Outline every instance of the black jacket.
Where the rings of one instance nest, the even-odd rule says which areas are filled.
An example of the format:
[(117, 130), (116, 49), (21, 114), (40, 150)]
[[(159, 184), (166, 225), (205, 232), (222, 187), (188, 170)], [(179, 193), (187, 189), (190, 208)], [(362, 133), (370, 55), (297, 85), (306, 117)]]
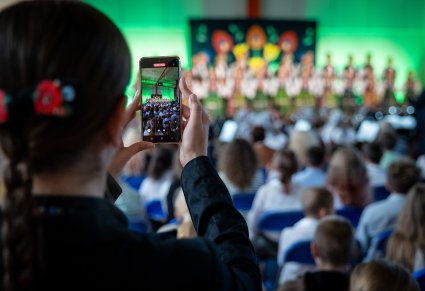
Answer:
[(339, 291), (349, 291), (349, 275), (344, 273), (331, 271), (317, 271), (315, 272), (308, 272), (294, 281), (290, 281), (286, 282), (283, 286), (279, 288), (279, 291)]
[(40, 290), (227, 290), (261, 290), (261, 279), (254, 250), (248, 238), (248, 231), (244, 219), (234, 207), (227, 189), (206, 157), (199, 157), (189, 162), (183, 170), (181, 182), (194, 225), (200, 238), (183, 240), (165, 239), (155, 234), (138, 234), (127, 231), (127, 221), (123, 213), (105, 199), (55, 196), (37, 196), (36, 201), (43, 209), (42, 227), (44, 235), (44, 270)]

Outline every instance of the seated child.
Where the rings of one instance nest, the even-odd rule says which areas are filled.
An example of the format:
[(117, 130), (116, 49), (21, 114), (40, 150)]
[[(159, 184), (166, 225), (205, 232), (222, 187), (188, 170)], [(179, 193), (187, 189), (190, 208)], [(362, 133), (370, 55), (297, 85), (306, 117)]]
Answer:
[(311, 268), (310, 266), (292, 262), (284, 264), (283, 265), (284, 255), (291, 245), (298, 241), (312, 239), (320, 218), (334, 213), (334, 202), (332, 193), (325, 188), (308, 188), (302, 194), (302, 204), (305, 217), (295, 224), (294, 226), (285, 228), (281, 233), (279, 242), (278, 261), (278, 265), (282, 268), (279, 283), (294, 279), (298, 276), (301, 275)]
[[(313, 272), (308, 272), (294, 280), (286, 282), (277, 289), (280, 291), (296, 291), (301, 290), (309, 291), (316, 290), (339, 291), (349, 290), (349, 277), (348, 273), (350, 268), (350, 262), (353, 250), (354, 242), (354, 235), (352, 227), (348, 220), (339, 216), (329, 216), (321, 220), (317, 226), (311, 245), (311, 253), (315, 261), (318, 270)], [(375, 289), (378, 290), (385, 290), (383, 289)]]

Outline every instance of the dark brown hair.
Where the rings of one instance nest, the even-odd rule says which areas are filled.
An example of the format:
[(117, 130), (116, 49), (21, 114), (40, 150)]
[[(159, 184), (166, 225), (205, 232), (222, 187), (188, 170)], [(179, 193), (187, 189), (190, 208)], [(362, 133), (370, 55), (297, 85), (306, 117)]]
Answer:
[(162, 147), (157, 148), (153, 155), (149, 166), (148, 175), (154, 179), (155, 180), (157, 180), (161, 178), (165, 172), (172, 169), (173, 160), (173, 156), (174, 154), (173, 150), (167, 147)]
[(414, 161), (408, 158), (400, 158), (394, 162), (389, 165), (387, 174), (388, 186), (392, 192), (396, 192), (402, 194), (406, 194), (412, 186), (420, 181), (421, 175), (420, 169), (416, 165)]
[(219, 169), (224, 172), (227, 178), (238, 187), (242, 189), (249, 187), (256, 172), (258, 167), (257, 157), (255, 152), (251, 145), (246, 140), (240, 139), (234, 139), (230, 144), (226, 145), (223, 151), (219, 157)]
[(383, 153), (382, 149), (379, 143), (375, 142), (371, 143), (365, 143), (362, 147), (363, 154), (373, 163), (378, 165), (382, 157)]
[(425, 184), (421, 183), (416, 185), (409, 191), (406, 202), (398, 218), (394, 232), (388, 241), (387, 252), (387, 258), (400, 264), (407, 268), (409, 271), (413, 271), (414, 263), (417, 251), (421, 251), (425, 255)]
[(284, 149), (274, 154), (273, 160), (273, 166), (280, 174), (280, 179), (284, 187), (285, 192), (290, 194), (290, 190), (292, 176), (296, 173), (298, 169), (298, 165), (297, 158), (294, 152), (290, 150)]
[[(40, 229), (31, 199), (31, 178), (33, 174), (50, 172), (80, 161), (95, 138), (105, 136), (104, 130), (106, 121), (123, 97), (125, 88), (129, 81), (131, 63), (129, 50), (122, 35), (114, 24), (104, 15), (88, 5), (74, 1), (29, 1), (16, 4), (0, 12), (0, 88), (11, 95), (8, 122), (0, 127), (0, 142), (9, 164), (5, 172), (5, 183), (7, 188), (3, 227), (4, 275), (6, 290), (22, 290), (33, 289), (41, 279), (43, 266), (42, 247)], [(62, 118), (36, 116), (33, 109), (32, 94), (39, 81), (57, 79), (72, 84), (77, 92), (70, 117)], [(100, 167), (95, 163), (87, 163), (87, 172)]]

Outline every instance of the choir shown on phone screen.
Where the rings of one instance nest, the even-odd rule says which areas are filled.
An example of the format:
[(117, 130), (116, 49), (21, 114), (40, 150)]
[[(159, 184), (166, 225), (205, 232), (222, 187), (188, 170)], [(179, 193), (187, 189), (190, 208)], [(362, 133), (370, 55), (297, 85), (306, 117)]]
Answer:
[[(192, 57), (192, 69), (186, 72), (186, 77), (193, 91), (201, 98), (207, 100), (213, 96), (222, 102), (226, 115), (232, 115), (237, 109), (245, 106), (249, 103), (258, 109), (266, 109), (271, 103), (282, 108), (288, 108), (284, 111), (293, 111), (301, 107), (309, 106), (315, 108), (340, 108), (348, 113), (353, 113), (363, 106), (373, 110), (387, 111), (390, 107), (395, 106), (404, 111), (421, 89), (421, 85), (414, 77), (413, 72), (409, 72), (407, 76), (397, 76), (391, 58), (387, 58), (385, 69), (381, 72), (376, 72), (371, 55), (367, 55), (363, 65), (354, 65), (353, 57), (349, 56), (343, 69), (338, 72), (333, 64), (331, 55), (327, 54), (325, 67), (315, 67), (314, 53), (310, 51), (302, 56), (300, 63), (296, 64), (292, 54), (284, 55), (278, 67), (273, 68), (265, 62), (254, 64), (249, 62), (246, 55), (242, 54), (235, 58), (234, 63), (228, 63), (225, 56), (218, 54), (212, 62), (203, 52)], [(395, 86), (396, 77), (408, 79), (400, 86)]]

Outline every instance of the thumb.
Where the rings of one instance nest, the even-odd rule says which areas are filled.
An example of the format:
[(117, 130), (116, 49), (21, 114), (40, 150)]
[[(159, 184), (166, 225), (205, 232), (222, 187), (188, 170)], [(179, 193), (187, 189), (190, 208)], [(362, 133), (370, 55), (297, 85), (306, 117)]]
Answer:
[(202, 106), (199, 101), (196, 95), (192, 93), (189, 97), (190, 119), (189, 117), (188, 125), (190, 124), (202, 122)]

